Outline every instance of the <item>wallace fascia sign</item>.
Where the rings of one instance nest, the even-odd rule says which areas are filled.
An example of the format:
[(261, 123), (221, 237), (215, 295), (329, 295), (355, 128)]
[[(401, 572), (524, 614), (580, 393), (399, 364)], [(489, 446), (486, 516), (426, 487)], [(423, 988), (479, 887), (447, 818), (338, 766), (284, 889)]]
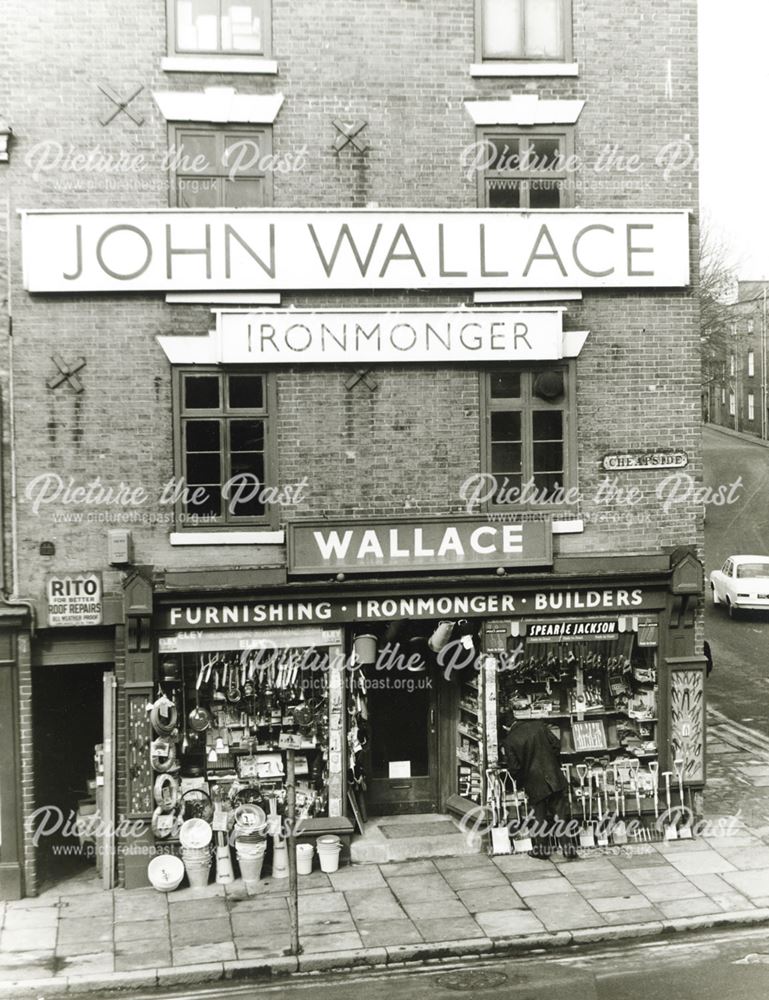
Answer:
[(687, 211), (648, 211), (356, 210), (257, 210), (238, 211), (198, 210), (52, 212), (22, 212), (24, 287), (31, 292), (149, 292), (233, 290), (460, 288), (610, 288), (685, 287), (689, 281), (689, 223)]

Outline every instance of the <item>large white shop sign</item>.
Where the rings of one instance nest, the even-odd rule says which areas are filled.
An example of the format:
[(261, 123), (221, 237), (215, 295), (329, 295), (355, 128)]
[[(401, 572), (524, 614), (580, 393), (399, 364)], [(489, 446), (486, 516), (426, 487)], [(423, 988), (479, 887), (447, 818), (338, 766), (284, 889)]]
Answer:
[(393, 311), (372, 309), (328, 311), (324, 310), (263, 310), (258, 312), (218, 311), (216, 329), (205, 336), (160, 336), (156, 338), (172, 364), (276, 364), (445, 362), (558, 360), (578, 356), (588, 333), (562, 330), (562, 309), (474, 309)]
[(356, 210), (261, 210), (231, 212), (213, 210), (52, 212), (22, 212), (24, 283), (29, 292), (83, 292), (337, 289), (555, 288), (682, 287), (689, 283), (689, 227), (687, 211), (620, 211)]

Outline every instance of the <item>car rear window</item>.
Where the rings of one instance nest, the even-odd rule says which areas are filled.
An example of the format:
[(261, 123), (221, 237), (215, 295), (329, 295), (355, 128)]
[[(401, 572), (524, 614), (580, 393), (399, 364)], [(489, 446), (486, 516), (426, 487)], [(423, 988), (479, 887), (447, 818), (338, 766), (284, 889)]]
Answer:
[(757, 562), (753, 563), (745, 563), (738, 566), (736, 574), (737, 578), (756, 578), (769, 577), (769, 562)]

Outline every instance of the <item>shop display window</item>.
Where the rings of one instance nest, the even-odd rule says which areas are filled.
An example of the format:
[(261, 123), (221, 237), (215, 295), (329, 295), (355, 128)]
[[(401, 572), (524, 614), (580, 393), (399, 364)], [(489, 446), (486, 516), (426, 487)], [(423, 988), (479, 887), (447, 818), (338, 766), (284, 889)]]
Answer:
[(151, 755), (157, 811), (153, 826), (158, 837), (171, 837), (182, 820), (197, 817), (209, 820), (215, 807), (259, 804), (266, 813), (284, 813), (286, 793), (286, 753), (280, 746), (281, 735), (292, 733), (301, 741), (295, 752), (297, 819), (309, 819), (328, 815), (328, 701), (329, 649), (308, 647), (176, 654), (160, 658), (160, 682), (151, 713), (153, 736)]
[[(508, 627), (503, 649), (494, 651), (500, 663), (497, 678), (499, 758), (503, 764), (505, 735), (515, 720), (536, 718), (545, 721), (559, 741), (562, 767), (572, 786), (575, 812), (593, 810), (599, 795), (603, 805), (641, 814), (661, 809), (658, 752), (659, 698), (655, 622), (620, 631), (617, 619), (583, 622), (521, 622), (516, 635)], [(571, 630), (590, 638), (570, 639), (563, 636)]]

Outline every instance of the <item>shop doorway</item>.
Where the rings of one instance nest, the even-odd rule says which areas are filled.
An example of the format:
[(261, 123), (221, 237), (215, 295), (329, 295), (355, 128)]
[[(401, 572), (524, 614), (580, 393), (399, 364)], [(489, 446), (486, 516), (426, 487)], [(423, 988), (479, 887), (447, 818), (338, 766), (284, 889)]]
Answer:
[(370, 732), (367, 792), (367, 806), (370, 815), (381, 815), (437, 812), (439, 804), (439, 759), (437, 686), (431, 672), (423, 671), (403, 676), (368, 676), (368, 708)]
[(97, 803), (95, 749), (104, 744), (105, 673), (113, 668), (106, 664), (69, 664), (33, 667), (33, 720), (36, 828), (47, 831), (38, 838), (37, 859), (39, 885), (44, 886), (91, 874), (96, 877), (96, 843), (78, 836), (75, 827), (76, 817), (95, 814)]

